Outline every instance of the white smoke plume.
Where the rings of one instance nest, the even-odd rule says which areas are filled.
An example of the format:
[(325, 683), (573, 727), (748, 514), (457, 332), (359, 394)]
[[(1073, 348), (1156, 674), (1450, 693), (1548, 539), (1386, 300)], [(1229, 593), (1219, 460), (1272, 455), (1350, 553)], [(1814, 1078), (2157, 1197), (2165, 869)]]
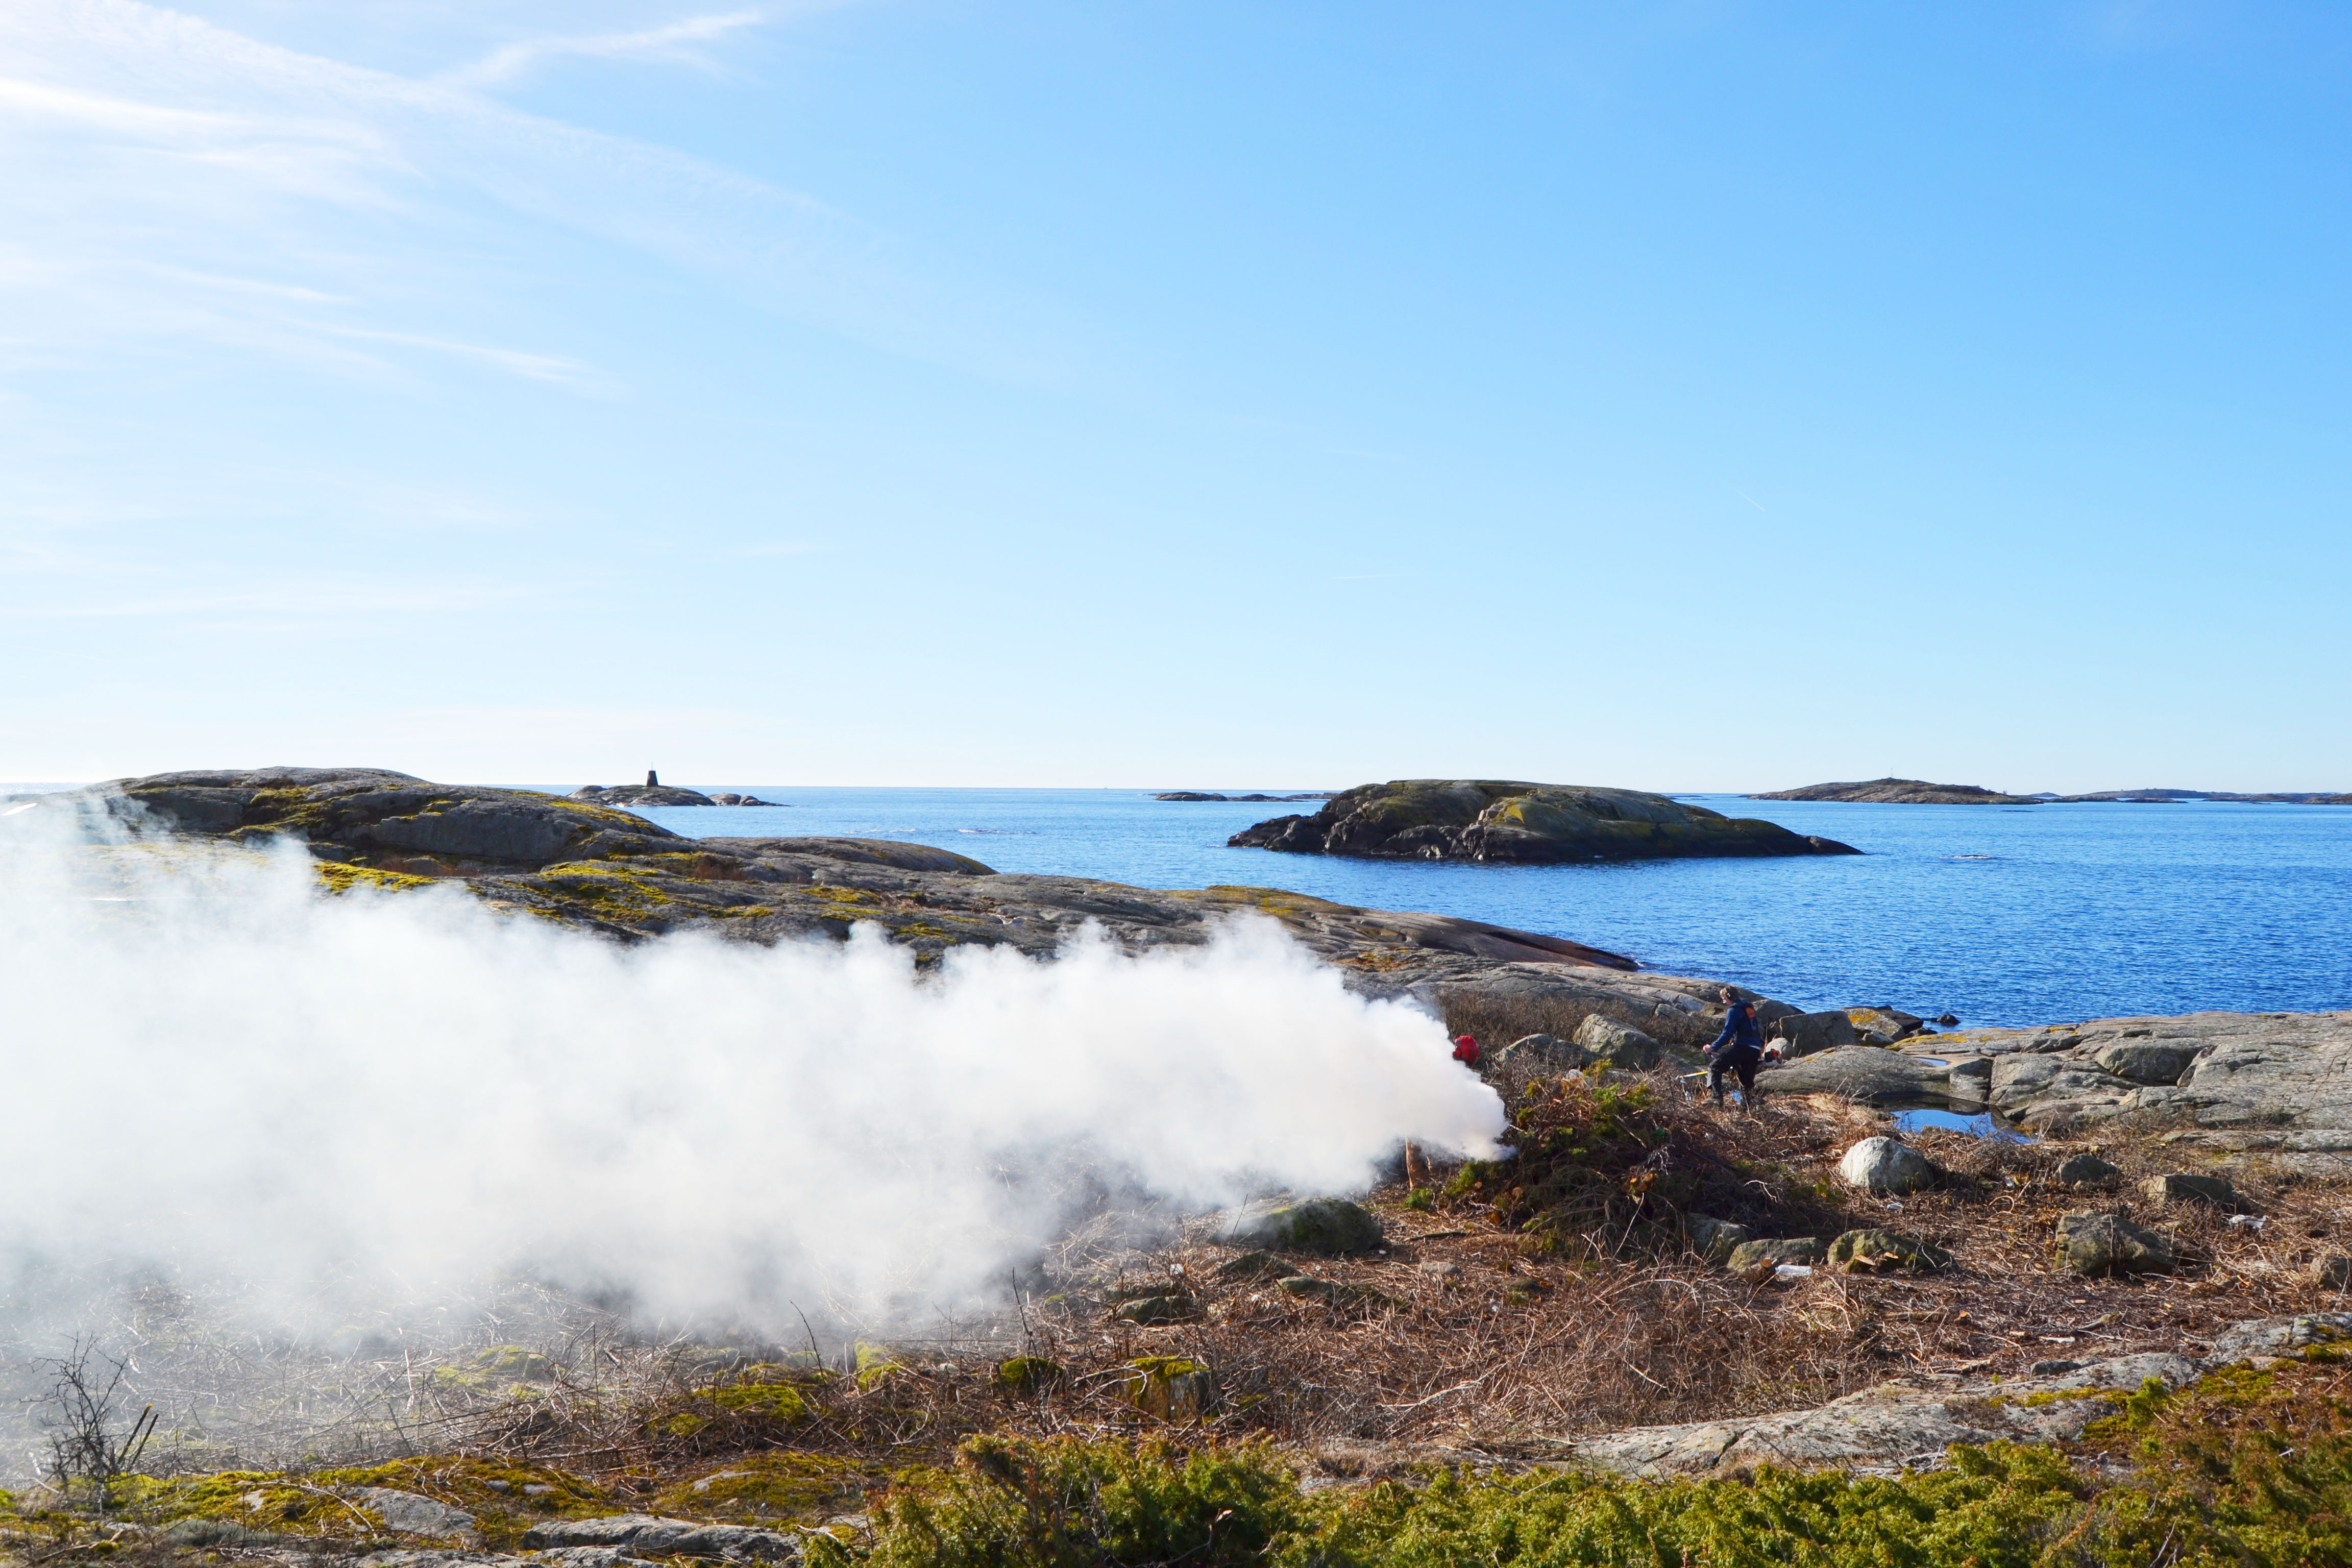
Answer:
[(1207, 946), (1129, 957), (1096, 940), (1045, 964), (1000, 950), (956, 953), (931, 977), (878, 936), (763, 949), (695, 938), (631, 947), (485, 910), (463, 889), (325, 895), (299, 848), (257, 857), (183, 844), (163, 853), (60, 839), (54, 808), (0, 818), (0, 944), (9, 972), (1, 1046), (13, 1127), (0, 1144), (0, 1242), (20, 1257), (195, 1269), (282, 1284), (289, 1300), (320, 1278), (395, 1280), (413, 1292), (492, 1269), (623, 1290), (647, 1311), (781, 1328), (814, 1301), (864, 1314), (952, 1309), (986, 1300), (1066, 1216), (1036, 1173), (1097, 1161), (1106, 1180), (1199, 1208), (1271, 1185), (1327, 1192), (1360, 1188), (1401, 1137), (1465, 1153), (1488, 1152), (1505, 1120), (1496, 1095), (1450, 1059), (1439, 1022), (1412, 1005), (1363, 1001), (1270, 923), (1238, 924)]

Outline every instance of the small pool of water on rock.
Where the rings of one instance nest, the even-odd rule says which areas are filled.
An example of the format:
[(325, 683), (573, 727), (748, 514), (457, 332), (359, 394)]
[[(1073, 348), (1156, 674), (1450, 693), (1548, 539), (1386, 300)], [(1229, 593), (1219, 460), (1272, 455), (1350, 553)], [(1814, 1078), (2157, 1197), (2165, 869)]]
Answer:
[(1943, 1110), (1923, 1108), (1896, 1111), (1893, 1118), (1896, 1131), (1903, 1133), (1945, 1131), (1966, 1132), (1979, 1137), (1994, 1138), (2022, 1143), (2038, 1141), (1998, 1121), (1990, 1111), (1967, 1114)]

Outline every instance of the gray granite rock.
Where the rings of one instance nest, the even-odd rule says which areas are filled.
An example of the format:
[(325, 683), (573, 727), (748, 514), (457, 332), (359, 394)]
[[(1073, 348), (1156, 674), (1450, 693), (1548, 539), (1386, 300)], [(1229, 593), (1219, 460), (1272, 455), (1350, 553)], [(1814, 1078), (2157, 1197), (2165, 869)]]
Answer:
[(1838, 1164), (1838, 1178), (1848, 1187), (1879, 1195), (1900, 1194), (1923, 1190), (1935, 1184), (1942, 1173), (1924, 1155), (1895, 1137), (1878, 1136), (1860, 1141), (1846, 1151)]
[(1970, 1064), (1945, 1058), (1943, 1064), (1916, 1054), (1869, 1047), (1843, 1047), (1768, 1068), (1761, 1081), (1768, 1092), (1775, 1094), (1830, 1094), (1880, 1107), (1958, 1105), (1974, 1110), (1984, 1102), (1982, 1071), (1964, 1075), (1958, 1069)]
[(1829, 1265), (1851, 1272), (1919, 1274), (1937, 1271), (1949, 1265), (1950, 1254), (1920, 1238), (1881, 1227), (1868, 1227), (1843, 1232), (1831, 1243), (1825, 1258)]
[(2210, 1364), (2226, 1364), (2259, 1355), (2288, 1355), (2315, 1344), (2331, 1343), (2352, 1336), (2352, 1312), (2324, 1312), (2243, 1321), (2234, 1324), (2213, 1341), (2206, 1358)]
[[(2200, 1374), (2205, 1364), (2178, 1354), (2152, 1353), (2087, 1363), (2057, 1375), (1991, 1382), (1949, 1375), (1881, 1385), (1811, 1409), (1718, 1421), (1633, 1429), (1560, 1445), (1557, 1457), (1569, 1463), (1646, 1477), (1731, 1473), (1768, 1464), (1882, 1470), (1940, 1466), (1954, 1443), (2051, 1443), (2076, 1438), (2091, 1421), (2119, 1413), (2123, 1399), (2152, 1378), (2168, 1387), (2180, 1387)], [(2094, 1390), (2103, 1396), (2064, 1397)]]
[(2168, 1238), (2116, 1215), (2099, 1213), (2076, 1213), (2060, 1218), (2056, 1229), (2058, 1261), (2066, 1271), (2087, 1278), (2169, 1272), (2176, 1263), (2174, 1248)]
[(2170, 1173), (2149, 1177), (2138, 1184), (2141, 1194), (2149, 1203), (2161, 1206), (2183, 1203), (2201, 1204), (2227, 1214), (2253, 1213), (2255, 1208), (2226, 1179), (2186, 1173)]
[(1788, 1056), (1803, 1057), (1842, 1047), (1854, 1046), (1859, 1040), (1851, 1019), (1843, 1009), (1790, 1016), (1779, 1019), (1775, 1027), (1779, 1037), (1788, 1042)]
[(605, 1547), (622, 1549), (633, 1556), (682, 1556), (741, 1561), (797, 1562), (802, 1551), (797, 1538), (751, 1527), (707, 1523), (641, 1514), (625, 1514), (598, 1519), (553, 1521), (531, 1527), (523, 1537), (525, 1546), (538, 1548)]
[(2194, 1041), (2136, 1039), (2120, 1041), (2096, 1051), (2092, 1059), (2109, 1073), (2144, 1086), (2178, 1084), (2202, 1048)]
[(347, 1495), (361, 1507), (375, 1510), (383, 1520), (386, 1527), (395, 1532), (443, 1536), (471, 1532), (477, 1521), (474, 1515), (425, 1496), (393, 1489), (368, 1487), (356, 1489)]
[(1604, 1060), (1616, 1067), (1633, 1070), (1644, 1070), (1658, 1065), (1665, 1054), (1657, 1039), (1632, 1026), (1595, 1013), (1585, 1017), (1579, 1026), (1573, 1042), (1596, 1059)]

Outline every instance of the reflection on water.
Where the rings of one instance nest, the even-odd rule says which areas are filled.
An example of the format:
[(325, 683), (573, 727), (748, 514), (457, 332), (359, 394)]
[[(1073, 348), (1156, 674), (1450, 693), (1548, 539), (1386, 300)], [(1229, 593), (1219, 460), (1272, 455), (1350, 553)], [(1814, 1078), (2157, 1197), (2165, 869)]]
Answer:
[(2038, 1142), (2034, 1138), (1999, 1121), (1990, 1110), (1969, 1115), (1943, 1110), (1924, 1108), (1898, 1111), (1892, 1117), (1897, 1131), (1907, 1134), (1924, 1131), (1962, 1131), (1975, 1136), (2023, 1143)]

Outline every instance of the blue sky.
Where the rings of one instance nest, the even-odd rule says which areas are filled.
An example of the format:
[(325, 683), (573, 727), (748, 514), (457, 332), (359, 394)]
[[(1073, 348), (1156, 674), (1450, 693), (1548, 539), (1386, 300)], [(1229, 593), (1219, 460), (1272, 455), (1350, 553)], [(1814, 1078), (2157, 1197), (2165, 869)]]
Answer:
[(2011, 788), (2352, 788), (2347, 599), (2352, 354), (2352, 10), (2298, 5), (1821, 5), (802, 4), (11, 0), (0, 23), (0, 777), (75, 779), (195, 765), (364, 763), (459, 781), (777, 783), (1327, 786), (1427, 773), (1727, 790), (1900, 773)]

